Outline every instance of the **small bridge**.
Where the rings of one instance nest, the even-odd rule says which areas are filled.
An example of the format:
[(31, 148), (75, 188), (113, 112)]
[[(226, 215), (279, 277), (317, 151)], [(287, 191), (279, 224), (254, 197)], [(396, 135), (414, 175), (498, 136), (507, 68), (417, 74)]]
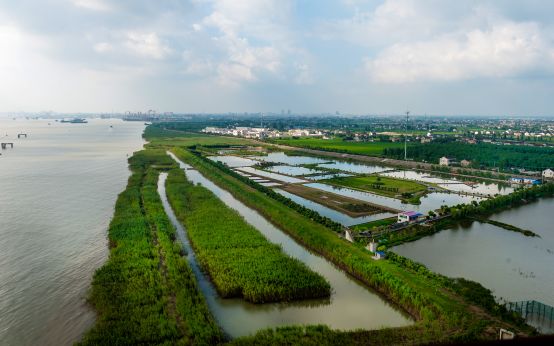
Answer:
[(3, 149), (7, 149), (7, 148), (9, 145), (12, 149), (14, 146), (14, 144), (12, 143), (1, 143), (1, 148)]
[(518, 313), (524, 318), (527, 323), (537, 328), (542, 333), (550, 333), (554, 332), (554, 307), (548, 305), (534, 300), (528, 300), (530, 301), (510, 302), (506, 304), (506, 308), (511, 311)]

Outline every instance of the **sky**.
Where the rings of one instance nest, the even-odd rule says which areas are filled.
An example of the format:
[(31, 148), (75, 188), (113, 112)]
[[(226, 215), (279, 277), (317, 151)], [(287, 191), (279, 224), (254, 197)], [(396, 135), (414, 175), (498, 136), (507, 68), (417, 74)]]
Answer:
[(83, 112), (167, 111), (190, 113), (233, 112), (279, 112), (290, 109), (293, 113), (397, 114), (409, 109), (415, 114), (446, 115), (554, 115), (554, 1), (540, 0), (310, 0), (0, 0), (0, 112), (28, 111)]

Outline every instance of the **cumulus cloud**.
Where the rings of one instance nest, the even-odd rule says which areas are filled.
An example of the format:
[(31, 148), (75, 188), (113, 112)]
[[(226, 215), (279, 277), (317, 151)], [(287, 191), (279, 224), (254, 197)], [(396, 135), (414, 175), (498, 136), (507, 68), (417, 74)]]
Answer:
[[(283, 78), (283, 71), (286, 65), (294, 71), (294, 64), (291, 60), (291, 56), (298, 52), (287, 24), (291, 10), (289, 1), (262, 0), (230, 1), (216, 0), (212, 2), (212, 11), (198, 23), (192, 24), (195, 32), (215, 30), (215, 34), (211, 36), (210, 42), (214, 44), (214, 49), (219, 50), (220, 56), (208, 60), (217, 61), (214, 69), (218, 83), (229, 86), (235, 86), (243, 82), (250, 82), (258, 80), (261, 75), (272, 75), (279, 78)], [(303, 80), (307, 80), (307, 71), (302, 74)], [(291, 80), (298, 80), (297, 75)]]
[(131, 31), (126, 34), (125, 46), (132, 51), (136, 53), (145, 57), (156, 59), (163, 59), (173, 51), (161, 40), (157, 34), (153, 32), (145, 33)]
[(552, 63), (552, 50), (546, 42), (536, 24), (507, 22), (502, 24), (497, 24), (486, 30), (476, 29), (468, 32), (445, 35), (427, 41), (395, 44), (385, 49), (374, 58), (366, 61), (365, 66), (372, 79), (379, 82), (394, 83), (413, 82), (423, 80), (453, 81), (485, 77), (506, 77), (515, 76)]
[(83, 8), (88, 10), (99, 11), (108, 11), (112, 9), (110, 5), (103, 0), (72, 0), (72, 3), (77, 7)]
[(112, 50), (113, 48), (111, 44), (107, 42), (99, 42), (95, 44), (94, 43), (93, 49), (98, 53), (104, 53)]

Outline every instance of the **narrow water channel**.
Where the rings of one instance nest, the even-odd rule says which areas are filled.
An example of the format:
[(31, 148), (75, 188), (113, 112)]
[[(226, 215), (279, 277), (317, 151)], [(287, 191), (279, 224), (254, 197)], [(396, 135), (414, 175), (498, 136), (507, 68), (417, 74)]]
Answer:
[(356, 280), (337, 268), (325, 259), (308, 251), (257, 213), (234, 198), (231, 194), (217, 186), (171, 154), (184, 170), (189, 180), (195, 184), (199, 183), (213, 192), (227, 205), (241, 214), (247, 222), (253, 225), (270, 241), (280, 245), (285, 253), (304, 262), (307, 266), (327, 279), (333, 288), (331, 299), (321, 300), (311, 300), (289, 303), (253, 304), (240, 299), (221, 299), (200, 269), (186, 235), (186, 231), (177, 219), (168, 202), (165, 190), (165, 181), (168, 174), (161, 174), (158, 188), (166, 213), (177, 230), (179, 237), (188, 252), (188, 260), (191, 265), (212, 312), (225, 332), (234, 337), (251, 334), (261, 329), (296, 324), (324, 324), (334, 329), (346, 330), (361, 329), (374, 329), (382, 327), (397, 327), (409, 325), (414, 322), (405, 314), (393, 307), (377, 294), (369, 290)]

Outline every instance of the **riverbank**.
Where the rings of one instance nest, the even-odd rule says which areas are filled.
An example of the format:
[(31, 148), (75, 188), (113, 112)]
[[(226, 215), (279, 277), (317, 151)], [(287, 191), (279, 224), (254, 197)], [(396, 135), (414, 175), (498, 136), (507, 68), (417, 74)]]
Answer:
[(118, 197), (113, 218), (108, 231), (110, 254), (108, 261), (95, 273), (89, 300), (98, 312), (97, 322), (81, 341), (81, 345), (116, 344), (217, 344), (224, 340), (223, 335), (211, 314), (202, 295), (198, 289), (194, 276), (182, 253), (182, 248), (176, 240), (175, 231), (165, 213), (157, 192), (157, 180), (161, 171), (175, 168), (175, 163), (161, 150), (144, 150), (134, 154), (129, 160), (129, 166), (132, 172), (127, 187)]

